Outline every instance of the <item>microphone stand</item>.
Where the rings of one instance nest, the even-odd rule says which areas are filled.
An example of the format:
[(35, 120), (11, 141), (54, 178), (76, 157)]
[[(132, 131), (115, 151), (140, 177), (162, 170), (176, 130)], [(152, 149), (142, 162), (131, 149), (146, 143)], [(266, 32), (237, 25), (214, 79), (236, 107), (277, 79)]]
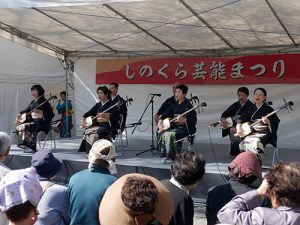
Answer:
[[(154, 124), (153, 119), (154, 113), (154, 109), (153, 105), (154, 101), (153, 98), (154, 100), (155, 95), (152, 95), (150, 100), (143, 113), (141, 116), (141, 117), (138, 122), (139, 124), (141, 121), (141, 120), (149, 106), (151, 103), (151, 128), (152, 133), (151, 137), (152, 143), (151, 141), (150, 149), (145, 150), (140, 152), (136, 154), (137, 156), (146, 152), (151, 151), (153, 153), (154, 149), (155, 151), (156, 149), (154, 146)], [(136, 125), (132, 132), (132, 135), (135, 130), (137, 126), (138, 125)]]

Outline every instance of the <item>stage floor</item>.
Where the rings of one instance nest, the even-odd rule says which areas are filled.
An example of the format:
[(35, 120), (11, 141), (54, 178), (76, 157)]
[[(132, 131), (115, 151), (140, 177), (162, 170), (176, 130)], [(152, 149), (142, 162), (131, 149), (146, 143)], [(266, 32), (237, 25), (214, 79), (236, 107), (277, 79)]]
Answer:
[[(155, 177), (158, 179), (166, 179), (170, 177), (170, 165), (161, 163), (161, 159), (157, 151), (148, 151), (137, 156), (136, 154), (146, 150), (150, 149), (151, 140), (141, 137), (131, 136), (128, 141), (128, 146), (124, 146), (124, 151), (122, 152), (121, 146), (117, 145), (117, 149), (118, 153), (122, 154), (116, 161), (118, 172), (117, 177), (121, 176), (125, 174), (135, 172), (147, 174)], [(192, 150), (202, 154), (206, 161), (206, 173), (203, 179), (192, 193), (193, 198), (202, 200), (206, 198), (206, 194), (208, 189), (213, 186), (225, 182), (224, 177), (227, 173), (227, 165), (233, 160), (228, 154), (228, 144), (214, 144), (200, 143), (196, 141), (192, 147)], [(56, 147), (54, 150), (54, 144), (47, 141), (45, 145), (45, 149), (50, 149), (63, 163), (63, 167), (56, 180), (62, 183), (68, 183), (69, 178), (75, 173), (83, 169), (87, 168), (88, 163), (87, 154), (77, 152), (81, 141), (81, 137), (72, 137), (74, 138), (60, 139), (55, 139)], [(22, 149), (18, 148), (16, 145), (12, 145), (10, 155), (4, 163), (11, 169), (17, 169), (29, 167), (32, 154), (28, 153), (23, 153)], [(279, 149), (279, 160), (290, 161), (300, 161), (300, 151), (293, 149)], [(272, 157), (273, 151), (271, 147), (266, 148), (266, 156), (263, 162), (265, 168), (269, 167), (272, 161)], [(183, 149), (187, 149), (187, 143), (184, 141)], [(42, 150), (39, 146), (37, 150)]]

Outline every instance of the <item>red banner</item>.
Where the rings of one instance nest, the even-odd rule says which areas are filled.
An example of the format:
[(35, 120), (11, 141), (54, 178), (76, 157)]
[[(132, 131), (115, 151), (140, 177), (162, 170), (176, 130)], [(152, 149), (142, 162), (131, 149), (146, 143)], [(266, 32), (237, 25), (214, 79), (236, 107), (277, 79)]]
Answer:
[(300, 83), (300, 79), (299, 62), (300, 54), (278, 54), (274, 55), (262, 55), (239, 57), (220, 57), (210, 58), (194, 57), (176, 58), (138, 59), (102, 59), (97, 60), (96, 67), (96, 84), (105, 84), (113, 82), (124, 84), (169, 84), (176, 81), (188, 84), (247, 84), (286, 83)]

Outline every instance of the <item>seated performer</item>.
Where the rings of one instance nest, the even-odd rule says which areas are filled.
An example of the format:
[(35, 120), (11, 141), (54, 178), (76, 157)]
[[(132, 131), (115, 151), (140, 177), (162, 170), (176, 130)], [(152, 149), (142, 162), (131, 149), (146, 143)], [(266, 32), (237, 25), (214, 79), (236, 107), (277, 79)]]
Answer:
[[(165, 100), (160, 107), (154, 117), (154, 121), (157, 125), (160, 118), (160, 117), (170, 106), (176, 103), (175, 91), (177, 86), (180, 85), (178, 82), (175, 82), (172, 86), (172, 91), (173, 95)], [(157, 142), (157, 151), (159, 147), (159, 142), (161, 135), (161, 133), (156, 132)], [(157, 131), (159, 130), (158, 128)]]
[[(264, 155), (264, 148), (267, 144), (271, 144), (275, 147), (277, 147), (277, 132), (280, 120), (275, 113), (267, 118), (266, 115), (274, 111), (274, 109), (266, 103), (267, 91), (263, 88), (256, 88), (254, 92), (254, 100), (255, 104), (251, 107), (249, 107), (248, 111), (241, 116), (238, 120), (237, 129), (237, 135), (240, 137), (245, 137), (245, 139), (241, 142), (239, 146), (241, 151), (250, 151), (256, 154), (260, 160), (261, 160)], [(251, 127), (244, 124), (242, 124), (246, 122), (258, 122), (257, 124)]]
[(33, 99), (26, 109), (22, 110), (17, 116), (16, 120), (17, 124), (21, 124), (16, 127), (17, 135), (21, 135), (22, 142), (17, 145), (25, 150), (27, 148), (32, 149), (26, 152), (36, 152), (36, 138), (37, 132), (43, 131), (46, 133), (48, 133), (50, 129), (50, 124), (54, 115), (50, 103), (45, 99), (44, 94), (45, 91), (41, 85), (38, 84), (31, 87), (31, 92)]
[(164, 101), (162, 104), (154, 117), (154, 120), (156, 124), (157, 124), (159, 120), (161, 115), (172, 105), (176, 103), (177, 100), (176, 99), (175, 95), (176, 87), (181, 84), (177, 83), (179, 82), (175, 82), (172, 86), (172, 89), (173, 95)]
[(90, 150), (93, 143), (99, 139), (106, 139), (111, 140), (111, 135), (112, 127), (116, 127), (116, 123), (118, 122), (118, 115), (116, 107), (112, 107), (113, 105), (110, 99), (110, 93), (109, 89), (105, 86), (100, 86), (97, 90), (98, 95), (100, 102), (96, 103), (89, 111), (84, 114), (81, 120), (82, 125), (81, 126), (86, 129), (78, 152), (85, 152), (88, 154)]
[[(223, 129), (222, 132), (222, 137), (225, 137), (229, 135), (231, 144), (230, 146), (230, 150), (229, 154), (233, 156), (237, 156), (240, 152), (239, 148), (239, 144), (241, 140), (239, 137), (235, 137), (234, 135), (236, 132), (236, 128), (235, 128), (238, 116), (242, 114), (247, 111), (247, 109), (251, 106), (253, 106), (253, 103), (248, 99), (249, 93), (249, 91), (247, 87), (241, 87), (237, 89), (238, 101), (234, 103), (230, 106), (222, 113), (221, 118), (221, 124)], [(234, 123), (230, 125), (229, 123), (228, 123), (228, 119), (232, 121)]]
[[(121, 104), (116, 107), (119, 115), (122, 115), (123, 118), (122, 125), (120, 123), (121, 121), (119, 120), (119, 125), (121, 125), (123, 131), (124, 127), (125, 129), (126, 124), (127, 112), (127, 108), (125, 102), (125, 100), (118, 94), (118, 90), (119, 84), (115, 83), (110, 83), (109, 85), (109, 89), (111, 93), (111, 99), (113, 104), (120, 102), (120, 103)], [(117, 133), (117, 130), (120, 126), (115, 129), (114, 129), (112, 133), (113, 137), (114, 139)]]
[[(68, 111), (66, 114), (66, 92), (64, 91), (63, 90), (60, 94), (61, 100), (58, 100), (58, 103), (56, 107), (58, 114), (61, 114), (61, 122), (58, 126), (58, 127), (60, 134), (60, 138), (72, 137), (71, 136), (71, 130), (73, 126), (72, 121), (72, 114), (73, 110), (71, 100), (68, 100), (68, 105), (67, 103)], [(68, 123), (68, 130), (67, 127), (67, 121)]]
[[(183, 84), (176, 87), (175, 95), (177, 102), (167, 109), (161, 116), (158, 125), (160, 130), (165, 132), (161, 136), (159, 143), (162, 157), (167, 156), (161, 161), (164, 163), (172, 163), (175, 157), (176, 153), (180, 152), (182, 145), (182, 141), (177, 141), (182, 139), (191, 135), (195, 134), (196, 130), (197, 117), (195, 110), (192, 110), (184, 116), (179, 116), (180, 115), (184, 113), (188, 110), (193, 108), (190, 102), (186, 97), (187, 92), (189, 87)], [(165, 120), (163, 120), (167, 118), (178, 117), (172, 124), (166, 126), (168, 130), (164, 131), (166, 128), (165, 125)]]

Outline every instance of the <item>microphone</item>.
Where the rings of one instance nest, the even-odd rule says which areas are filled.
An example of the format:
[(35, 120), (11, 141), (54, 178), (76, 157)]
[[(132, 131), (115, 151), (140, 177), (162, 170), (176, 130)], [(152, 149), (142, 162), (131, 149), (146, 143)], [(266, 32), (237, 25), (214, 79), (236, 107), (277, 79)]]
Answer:
[(208, 126), (209, 128), (218, 126), (220, 123), (220, 121), (213, 123)]
[(156, 96), (160, 97), (162, 95), (160, 94), (150, 94), (148, 95)]

